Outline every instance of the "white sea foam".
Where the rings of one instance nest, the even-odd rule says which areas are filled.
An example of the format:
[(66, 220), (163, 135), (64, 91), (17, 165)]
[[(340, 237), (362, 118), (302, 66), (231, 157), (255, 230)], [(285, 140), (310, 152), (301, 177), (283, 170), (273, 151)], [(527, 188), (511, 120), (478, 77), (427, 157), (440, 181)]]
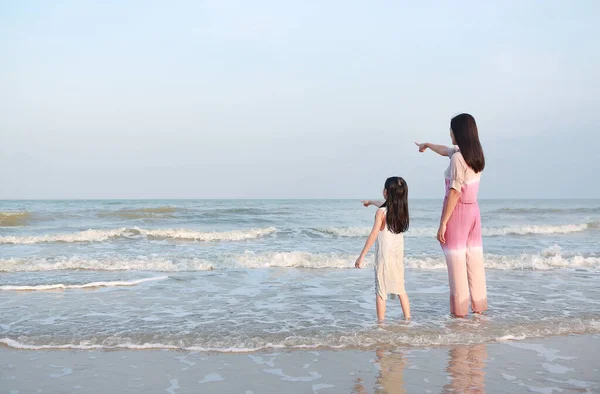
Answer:
[(586, 231), (591, 227), (592, 223), (586, 223), (584, 224), (556, 225), (524, 225), (495, 228), (486, 228), (482, 229), (482, 236), (488, 236), (515, 235), (538, 235), (559, 234), (563, 234)]
[(353, 255), (325, 254), (316, 254), (304, 252), (287, 252), (257, 253), (247, 252), (242, 254), (223, 257), (217, 260), (211, 261), (193, 257), (188, 258), (178, 257), (177, 258), (140, 256), (136, 257), (108, 256), (101, 258), (62, 257), (50, 259), (44, 258), (0, 259), (0, 272), (27, 272), (65, 270), (134, 271), (176, 272), (197, 271), (204, 271), (218, 269), (250, 269), (274, 267), (305, 268), (348, 268), (354, 264)]
[(496, 341), (499, 342), (514, 341), (518, 341), (522, 340), (526, 338), (526, 336), (522, 335), (518, 336), (512, 335), (507, 335), (500, 337), (496, 338)]
[(193, 230), (181, 229), (157, 229), (153, 230), (137, 229), (141, 234), (150, 238), (163, 239), (175, 239), (201, 241), (238, 241), (258, 238), (275, 232), (277, 228), (269, 227), (265, 228), (242, 230), (238, 230), (223, 232), (202, 232)]
[(365, 237), (370, 234), (371, 228), (369, 227), (329, 227), (325, 228), (318, 228), (314, 231), (321, 233), (341, 237)]
[(485, 263), (486, 268), (516, 270), (539, 270), (543, 271), (559, 269), (587, 269), (596, 270), (600, 269), (600, 257), (593, 257), (577, 255), (564, 257), (559, 253), (551, 255), (547, 249), (541, 254), (524, 254), (518, 257), (487, 255)]
[[(329, 349), (372, 349), (382, 345), (423, 347), (461, 345), (495, 342), (509, 342), (512, 346), (523, 347), (531, 346), (518, 342), (530, 338), (541, 338), (559, 335), (574, 334), (594, 334), (600, 332), (600, 321), (592, 319), (581, 319), (565, 318), (545, 321), (523, 322), (519, 324), (489, 327), (485, 329), (475, 329), (471, 326), (449, 330), (443, 328), (414, 330), (382, 329), (360, 330), (348, 335), (345, 329), (339, 332), (323, 334), (317, 332), (285, 336), (265, 332), (257, 337), (240, 336), (231, 331), (217, 337), (210, 335), (197, 335), (190, 339), (184, 339), (171, 332), (166, 332), (161, 336), (154, 335), (158, 342), (138, 342), (129, 336), (121, 338), (113, 336), (104, 339), (97, 335), (92, 338), (62, 338), (32, 337), (20, 336), (17, 340), (9, 337), (0, 338), (0, 343), (11, 348), (27, 350), (71, 349), (78, 350), (121, 349), (144, 350), (160, 349), (199, 352), (248, 353), (265, 350), (308, 349), (324, 348)], [(554, 360), (561, 356), (551, 355)]]
[(86, 270), (109, 271), (144, 271), (167, 272), (196, 271), (204, 271), (214, 269), (213, 264), (198, 258), (181, 259), (173, 259), (158, 257), (149, 257), (143, 256), (130, 258), (118, 256), (109, 256), (102, 258), (84, 258), (75, 256), (73, 257), (63, 257), (51, 259), (41, 258), (13, 259), (0, 260), (0, 272), (27, 272), (44, 271), (67, 270)]
[(524, 215), (533, 214), (537, 215), (548, 214), (571, 214), (592, 213), (596, 213), (600, 212), (600, 207), (589, 207), (567, 208), (533, 208), (500, 208), (490, 212), (493, 213), (509, 214), (520, 215)]
[[(563, 257), (560, 253), (553, 253), (548, 249), (539, 254), (525, 254), (518, 256), (506, 256), (487, 254), (485, 256), (484, 264), (487, 269), (510, 270), (537, 270), (544, 271), (560, 269), (579, 269), (600, 270), (600, 257), (592, 257), (577, 255), (567, 257)], [(446, 264), (444, 258), (432, 257), (414, 257), (410, 256), (405, 258), (405, 266), (410, 268), (421, 269), (446, 269)]]
[(292, 268), (310, 268), (314, 269), (325, 268), (346, 268), (353, 267), (355, 256), (353, 255), (330, 253), (313, 253), (294, 251), (296, 252), (251, 253), (253, 252), (247, 252), (241, 255), (233, 257), (235, 261), (245, 268), (287, 267)]
[(86, 242), (101, 242), (115, 238), (131, 238), (142, 235), (148, 238), (157, 239), (164, 239), (196, 241), (240, 241), (258, 238), (275, 232), (277, 230), (273, 227), (219, 232), (204, 232), (188, 229), (155, 229), (127, 228), (124, 227), (116, 229), (91, 229), (75, 233), (42, 235), (40, 236), (4, 236), (0, 237), (0, 244), (30, 244), (63, 242), (63, 243)]
[(45, 243), (64, 242), (68, 243), (75, 242), (101, 242), (113, 238), (125, 236), (131, 234), (127, 228), (120, 228), (116, 229), (111, 229), (99, 230), (91, 229), (75, 233), (59, 234), (35, 236), (4, 236), (0, 237), (0, 244), (30, 244)]
[(140, 345), (128, 343), (111, 346), (107, 346), (100, 344), (88, 344), (84, 343), (76, 344), (70, 344), (72, 343), (57, 345), (35, 345), (27, 344), (8, 338), (0, 338), (0, 344), (16, 349), (29, 350), (71, 349), (76, 350), (88, 350), (111, 349), (126, 349), (139, 350), (162, 349), (170, 349), (175, 350), (179, 347), (162, 344), (155, 344), (145, 343)]
[(21, 291), (30, 291), (53, 290), (76, 289), (83, 289), (103, 287), (132, 286), (147, 282), (163, 280), (168, 279), (168, 276), (162, 276), (160, 277), (154, 277), (128, 281), (110, 281), (94, 282), (83, 284), (70, 284), (66, 285), (61, 283), (57, 284), (36, 285), (28, 286), (18, 286), (8, 285), (0, 286), (0, 290)]
[[(591, 223), (562, 225), (519, 225), (504, 227), (491, 227), (482, 229), (482, 235), (490, 237), (494, 236), (511, 235), (539, 235), (562, 234), (581, 232), (599, 227), (596, 222), (589, 222)], [(314, 229), (320, 233), (340, 237), (367, 237), (370, 233), (372, 227), (329, 227)], [(438, 229), (433, 227), (428, 227), (418, 228), (412, 227), (406, 233), (406, 237), (435, 237)]]
[[(226, 255), (210, 260), (193, 257), (145, 256), (132, 257), (116, 255), (109, 255), (101, 258), (71, 257), (43, 258), (22, 258), (0, 259), (0, 272), (23, 272), (69, 270), (126, 271), (176, 272), (239, 269), (256, 269), (274, 267), (320, 269), (352, 269), (356, 258), (355, 254), (329, 253), (313, 253), (298, 251), (292, 252), (267, 252), (259, 253), (249, 252), (232, 255)], [(511, 270), (540, 270), (573, 269), (600, 270), (600, 257), (576, 255), (570, 256), (562, 256), (559, 246), (553, 246), (537, 254), (524, 254), (519, 256), (485, 255), (485, 265), (486, 269)], [(405, 257), (405, 268), (421, 270), (446, 270), (445, 258), (441, 254), (433, 256), (427, 255), (409, 255)], [(365, 266), (372, 266), (373, 258), (367, 257)]]
[[(33, 236), (0, 236), (0, 244), (19, 244), (62, 243), (102, 242), (112, 239), (145, 237), (149, 239), (195, 241), (241, 241), (259, 238), (273, 233), (277, 231), (275, 227), (258, 228), (217, 232), (218, 231), (206, 232), (190, 229), (158, 229), (130, 228), (123, 227), (114, 229), (90, 229), (74, 233), (52, 234)], [(584, 224), (560, 225), (546, 225), (542, 226), (526, 225), (492, 228), (484, 228), (482, 232), (483, 236), (521, 235), (540, 235), (563, 234), (586, 231), (598, 227), (596, 222)], [(371, 231), (371, 227), (327, 227), (313, 230), (319, 233), (331, 236), (342, 237), (367, 237)], [(435, 237), (438, 228), (427, 227), (423, 228), (412, 228), (406, 233), (406, 237)]]

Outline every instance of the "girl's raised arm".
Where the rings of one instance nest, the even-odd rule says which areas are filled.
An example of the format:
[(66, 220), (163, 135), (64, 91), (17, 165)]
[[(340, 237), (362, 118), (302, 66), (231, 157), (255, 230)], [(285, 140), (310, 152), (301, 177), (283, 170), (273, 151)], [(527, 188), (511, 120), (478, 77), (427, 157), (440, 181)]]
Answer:
[(370, 205), (374, 205), (378, 207), (378, 208), (382, 206), (384, 202), (385, 201), (377, 200), (361, 200), (361, 201), (365, 207), (369, 207)]
[(430, 149), (436, 153), (442, 156), (449, 156), (450, 153), (449, 153), (452, 148), (444, 145), (438, 145), (430, 143), (421, 143), (415, 142), (419, 149), (419, 152), (423, 152), (429, 148)]
[(355, 263), (355, 268), (362, 268), (364, 263), (364, 259), (366, 255), (375, 242), (379, 233), (380, 232), (385, 220), (385, 215), (383, 211), (378, 209), (375, 218), (373, 227), (370, 234), (365, 243), (365, 245), (360, 255)]

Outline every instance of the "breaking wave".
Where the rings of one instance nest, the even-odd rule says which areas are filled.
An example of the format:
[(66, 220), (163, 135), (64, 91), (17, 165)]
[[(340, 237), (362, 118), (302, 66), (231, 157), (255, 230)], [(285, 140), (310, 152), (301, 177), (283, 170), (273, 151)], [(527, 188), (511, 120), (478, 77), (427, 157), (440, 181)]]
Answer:
[(239, 241), (258, 238), (275, 232), (277, 230), (273, 227), (245, 230), (237, 230), (221, 232), (204, 232), (188, 229), (155, 229), (127, 228), (126, 227), (115, 229), (91, 229), (75, 233), (43, 235), (41, 236), (4, 236), (0, 237), (0, 244), (22, 244), (55, 243), (60, 242), (64, 243), (83, 242), (102, 242), (110, 239), (119, 238), (132, 238), (144, 236), (150, 239), (173, 240), (204, 241)]
[(32, 215), (28, 212), (0, 212), (0, 227), (24, 226), (28, 224), (32, 218)]
[(54, 290), (77, 289), (86, 289), (104, 287), (134, 286), (142, 283), (167, 279), (167, 276), (161, 276), (128, 281), (110, 281), (94, 282), (83, 284), (61, 284), (63, 283), (55, 284), (36, 285), (28, 286), (18, 286), (8, 285), (0, 286), (0, 290), (9, 291), (33, 291)]
[[(600, 222), (589, 222), (591, 223), (564, 225), (522, 225), (503, 227), (482, 228), (482, 235), (490, 237), (494, 236), (511, 235), (540, 235), (563, 234), (587, 231), (590, 229), (596, 229), (600, 227)], [(312, 230), (317, 233), (340, 237), (367, 237), (370, 233), (372, 227), (330, 227), (326, 228), (318, 228)], [(435, 237), (437, 233), (437, 228), (431, 227), (423, 228), (410, 228), (406, 234), (407, 237)]]
[[(180, 272), (193, 271), (251, 269), (276, 267), (287, 268), (326, 269), (349, 269), (354, 267), (356, 255), (333, 253), (312, 253), (295, 251), (289, 252), (255, 253), (250, 252), (234, 255), (227, 255), (211, 260), (194, 257), (146, 257), (108, 256), (96, 259), (75, 257), (4, 259), (0, 259), (0, 272), (23, 272), (69, 270), (127, 271)], [(539, 254), (525, 254), (518, 256), (506, 256), (489, 254), (485, 256), (485, 265), (486, 269), (507, 270), (537, 270), (544, 271), (564, 269), (600, 271), (600, 257), (579, 255), (563, 256), (558, 245), (545, 250)], [(410, 269), (425, 270), (446, 270), (446, 262), (442, 255), (436, 256), (405, 256), (405, 267)], [(366, 258), (367, 266), (372, 266), (372, 258)]]
[(115, 211), (107, 211), (103, 212), (98, 216), (105, 217), (114, 217), (126, 219), (138, 219), (160, 217), (170, 217), (179, 212), (184, 211), (183, 209), (169, 206), (164, 206), (160, 207), (155, 207), (132, 209), (123, 209)]
[(540, 321), (528, 322), (491, 327), (487, 325), (448, 330), (443, 328), (405, 329), (400, 328), (378, 329), (324, 333), (320, 330), (310, 330), (291, 335), (287, 333), (278, 334), (266, 332), (254, 335), (230, 332), (215, 336), (199, 332), (192, 335), (167, 333), (129, 335), (125, 337), (113, 336), (108, 337), (100, 335), (52, 339), (22, 336), (17, 339), (6, 337), (0, 339), (0, 344), (14, 349), (33, 350), (68, 349), (80, 350), (123, 349), (141, 350), (162, 349), (188, 351), (231, 353), (246, 353), (264, 350), (286, 349), (372, 349), (383, 346), (403, 346), (422, 347), (477, 344), (482, 343), (511, 341), (560, 335), (600, 333), (600, 322), (595, 318), (553, 318)]
[(579, 208), (502, 208), (491, 211), (494, 213), (500, 213), (520, 215), (535, 214), (557, 214), (588, 213), (600, 213), (600, 207), (581, 207)]

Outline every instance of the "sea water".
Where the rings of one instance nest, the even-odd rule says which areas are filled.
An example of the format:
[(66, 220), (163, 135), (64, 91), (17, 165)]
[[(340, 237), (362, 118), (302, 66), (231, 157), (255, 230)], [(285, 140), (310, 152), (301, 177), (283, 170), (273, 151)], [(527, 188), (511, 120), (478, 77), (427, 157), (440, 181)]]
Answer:
[(380, 345), (425, 346), (480, 343), (579, 333), (600, 333), (600, 200), (481, 200), (486, 272), (490, 310), (484, 315), (455, 320), (449, 316), (447, 274), (443, 254), (435, 238), (441, 210), (441, 200), (410, 200), (411, 225), (405, 239), (406, 288), (411, 301), (413, 321), (404, 323), (398, 301), (388, 301), (388, 319), (384, 325), (376, 325), (372, 254), (365, 269), (355, 270), (354, 263), (371, 228), (375, 210), (352, 200), (116, 200), (64, 201), (0, 201), (0, 342), (10, 347), (31, 349), (48, 348), (160, 348), (235, 352), (287, 348), (373, 348)]

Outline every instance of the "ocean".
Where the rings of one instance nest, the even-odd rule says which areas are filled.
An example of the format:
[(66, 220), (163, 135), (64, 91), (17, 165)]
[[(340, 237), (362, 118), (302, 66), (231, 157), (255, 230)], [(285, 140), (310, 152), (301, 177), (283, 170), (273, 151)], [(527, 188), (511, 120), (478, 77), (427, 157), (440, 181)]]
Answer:
[(423, 347), (513, 341), (570, 334), (599, 334), (600, 324), (600, 200), (480, 200), (490, 310), (484, 315), (455, 320), (449, 316), (447, 276), (443, 254), (435, 238), (442, 200), (410, 200), (411, 225), (405, 239), (406, 288), (411, 302), (412, 322), (404, 322), (398, 300), (388, 301), (387, 323), (379, 327), (376, 322), (372, 254), (365, 269), (352, 268), (371, 227), (375, 211), (354, 200), (65, 200), (57, 201), (0, 201), (0, 344), (17, 349), (171, 349), (218, 352), (250, 352), (273, 349), (375, 349), (381, 345)]

